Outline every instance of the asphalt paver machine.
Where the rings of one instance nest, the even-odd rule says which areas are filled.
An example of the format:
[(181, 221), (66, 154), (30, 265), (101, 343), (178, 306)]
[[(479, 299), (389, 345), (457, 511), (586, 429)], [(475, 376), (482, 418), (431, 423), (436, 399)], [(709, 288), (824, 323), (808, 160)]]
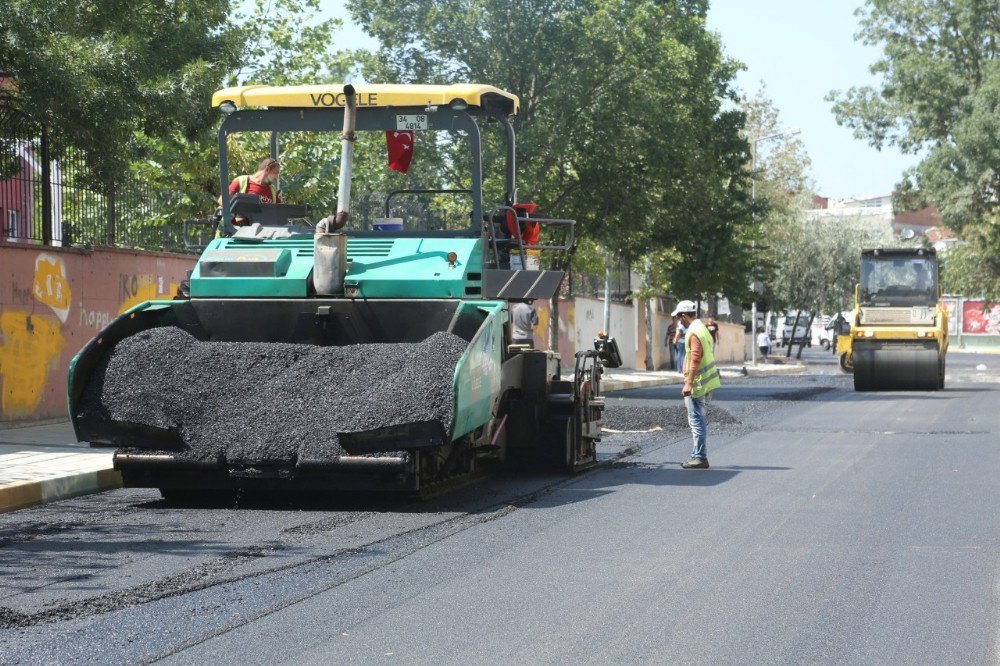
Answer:
[(860, 282), (856, 287), (850, 334), (838, 336), (837, 346), (841, 367), (854, 374), (854, 386), (856, 391), (897, 390), (936, 390), (944, 388), (946, 357), (948, 346), (948, 313), (939, 303), (938, 264), (935, 250), (931, 248), (907, 249), (909, 248), (865, 249), (861, 254)]
[[(486, 85), (334, 85), (230, 88), (215, 93), (212, 104), (226, 114), (219, 131), (221, 206), (218, 235), (204, 249), (180, 298), (143, 303), (118, 317), (83, 348), (70, 365), (69, 410), (79, 440), (117, 448), (113, 462), (127, 486), (161, 488), (167, 497), (196, 489), (266, 488), (421, 491), (494, 463), (529, 469), (581, 470), (595, 463), (604, 403), (599, 384), (603, 368), (622, 364), (614, 339), (598, 338), (594, 348), (576, 352), (575, 366), (565, 380), (558, 354), (511, 344), (509, 312), (512, 303), (553, 297), (564, 278), (561, 271), (512, 269), (507, 258), (525, 250), (519, 225), (505, 222), (525, 216), (516, 199), (514, 119), (518, 112), (518, 97)], [(309, 202), (267, 203), (250, 194), (228, 195), (230, 144), (239, 134), (258, 133), (274, 158), (285, 159), (281, 147), (291, 134), (341, 132), (337, 209), (317, 211)], [(463, 173), (457, 185), (401, 188), (385, 193), (378, 210), (350, 206), (357, 137), (410, 131), (427, 150), (451, 140), (449, 169)], [(573, 242), (573, 220), (533, 219), (553, 241), (530, 249), (541, 253), (566, 252)], [(500, 149), (490, 191), (502, 193), (495, 207), (484, 207), (483, 136), (488, 130)], [(440, 208), (401, 205), (404, 199), (448, 199)], [(434, 210), (449, 211), (459, 221), (434, 218)], [(317, 174), (332, 173), (333, 163), (315, 164)], [(452, 355), (437, 353), (459, 339)]]

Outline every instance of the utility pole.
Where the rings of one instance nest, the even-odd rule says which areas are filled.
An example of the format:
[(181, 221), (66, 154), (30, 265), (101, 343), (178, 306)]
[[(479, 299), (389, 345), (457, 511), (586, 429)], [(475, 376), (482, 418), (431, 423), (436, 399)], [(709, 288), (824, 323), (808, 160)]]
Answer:
[(603, 328), (605, 334), (610, 336), (611, 298), (611, 272), (612, 266), (610, 253), (606, 256), (605, 271), (605, 292), (604, 305)]

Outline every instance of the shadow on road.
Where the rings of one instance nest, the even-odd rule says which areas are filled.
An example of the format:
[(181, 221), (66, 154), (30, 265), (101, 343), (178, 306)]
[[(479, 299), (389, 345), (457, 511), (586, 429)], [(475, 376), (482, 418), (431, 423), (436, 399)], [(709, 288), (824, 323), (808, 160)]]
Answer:
[(408, 493), (394, 492), (333, 492), (284, 490), (278, 491), (257, 490), (253, 491), (217, 491), (202, 493), (194, 493), (189, 497), (181, 499), (157, 499), (135, 504), (137, 508), (168, 511), (191, 509), (227, 509), (255, 511), (347, 512), (387, 512), (440, 510), (433, 501), (437, 498), (421, 498)]
[(680, 461), (661, 464), (623, 461), (614, 463), (605, 470), (608, 473), (588, 475), (550, 495), (540, 499), (528, 506), (542, 508), (588, 500), (612, 493), (616, 486), (639, 485), (690, 487), (707, 487), (720, 485), (745, 472), (766, 471), (788, 471), (790, 467), (770, 466), (744, 466), (736, 465), (710, 468), (705, 470), (688, 470), (680, 468)]
[(979, 389), (946, 389), (942, 391), (877, 391), (863, 392), (849, 391), (818, 398), (818, 401), (836, 401), (859, 402), (911, 400), (953, 400), (963, 398), (957, 393), (970, 392), (989, 391), (988, 387)]

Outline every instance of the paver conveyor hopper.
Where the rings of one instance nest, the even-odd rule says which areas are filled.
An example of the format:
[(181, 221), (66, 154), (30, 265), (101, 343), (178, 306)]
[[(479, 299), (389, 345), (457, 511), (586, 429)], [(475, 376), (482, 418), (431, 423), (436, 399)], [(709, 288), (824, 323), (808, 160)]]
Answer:
[[(540, 219), (517, 223), (512, 117), (519, 111), (517, 97), (488, 86), (332, 86), (252, 87), (219, 90), (212, 103), (227, 113), (219, 133), (222, 199), (219, 237), (207, 244), (190, 277), (189, 291), (173, 301), (148, 301), (117, 318), (82, 350), (69, 369), (69, 409), (79, 439), (117, 448), (114, 461), (127, 486), (160, 487), (165, 495), (193, 489), (264, 487), (418, 490), (472, 471), (485, 460), (538, 468), (577, 470), (594, 463), (603, 407), (600, 386), (601, 366), (621, 364), (614, 340), (597, 339), (594, 349), (577, 353), (573, 378), (563, 381), (558, 354), (510, 344), (509, 308), (513, 302), (551, 298), (564, 278), (559, 270), (511, 270), (510, 255), (526, 256), (521, 231), (524, 224), (539, 224), (562, 242), (528, 248), (533, 252), (564, 252), (573, 242), (573, 221)], [(343, 130), (337, 212), (313, 224), (306, 205), (262, 204), (257, 196), (227, 193), (229, 144), (238, 133), (264, 133), (275, 159), (289, 133), (318, 133)], [(349, 206), (356, 134), (413, 131), (428, 151), (450, 142), (450, 162), (437, 161), (438, 172), (464, 172), (466, 177), (443, 187), (398, 189), (383, 195), (379, 212)], [(491, 191), (503, 192), (503, 202), (487, 212), (483, 207), (481, 132), (493, 128), (506, 148), (506, 159)], [(419, 203), (422, 197), (439, 203), (438, 208)]]
[(857, 391), (890, 390), (936, 390), (944, 388), (945, 362), (948, 345), (948, 312), (939, 304), (938, 263), (934, 249), (896, 249), (864, 249), (861, 254), (861, 280), (856, 289), (856, 299), (850, 335), (838, 340), (838, 351), (841, 355), (841, 366), (854, 373), (854, 386)]

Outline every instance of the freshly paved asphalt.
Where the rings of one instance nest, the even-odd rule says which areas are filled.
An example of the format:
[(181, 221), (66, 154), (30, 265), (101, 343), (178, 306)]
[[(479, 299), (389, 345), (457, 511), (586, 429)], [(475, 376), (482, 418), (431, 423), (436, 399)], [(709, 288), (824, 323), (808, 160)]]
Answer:
[[(678, 429), (610, 435), (602, 446), (604, 465), (574, 478), (541, 475), (494, 478), (421, 504), (362, 497), (333, 499), (253, 500), (235, 507), (168, 507), (153, 491), (119, 490), (0, 516), (0, 663), (273, 662), (559, 663), (629, 661), (695, 663), (995, 663), (1000, 661), (1000, 522), (995, 519), (1000, 497), (1000, 384), (974, 368), (981, 363), (1000, 368), (1000, 356), (949, 355), (949, 388), (943, 392), (854, 394), (849, 379), (834, 372), (803, 377), (733, 380), (717, 393), (709, 412), (718, 416), (709, 441), (712, 470), (680, 470), (691, 443)], [(677, 405), (678, 386), (609, 395), (612, 408)], [(825, 371), (817, 351), (814, 369)]]

